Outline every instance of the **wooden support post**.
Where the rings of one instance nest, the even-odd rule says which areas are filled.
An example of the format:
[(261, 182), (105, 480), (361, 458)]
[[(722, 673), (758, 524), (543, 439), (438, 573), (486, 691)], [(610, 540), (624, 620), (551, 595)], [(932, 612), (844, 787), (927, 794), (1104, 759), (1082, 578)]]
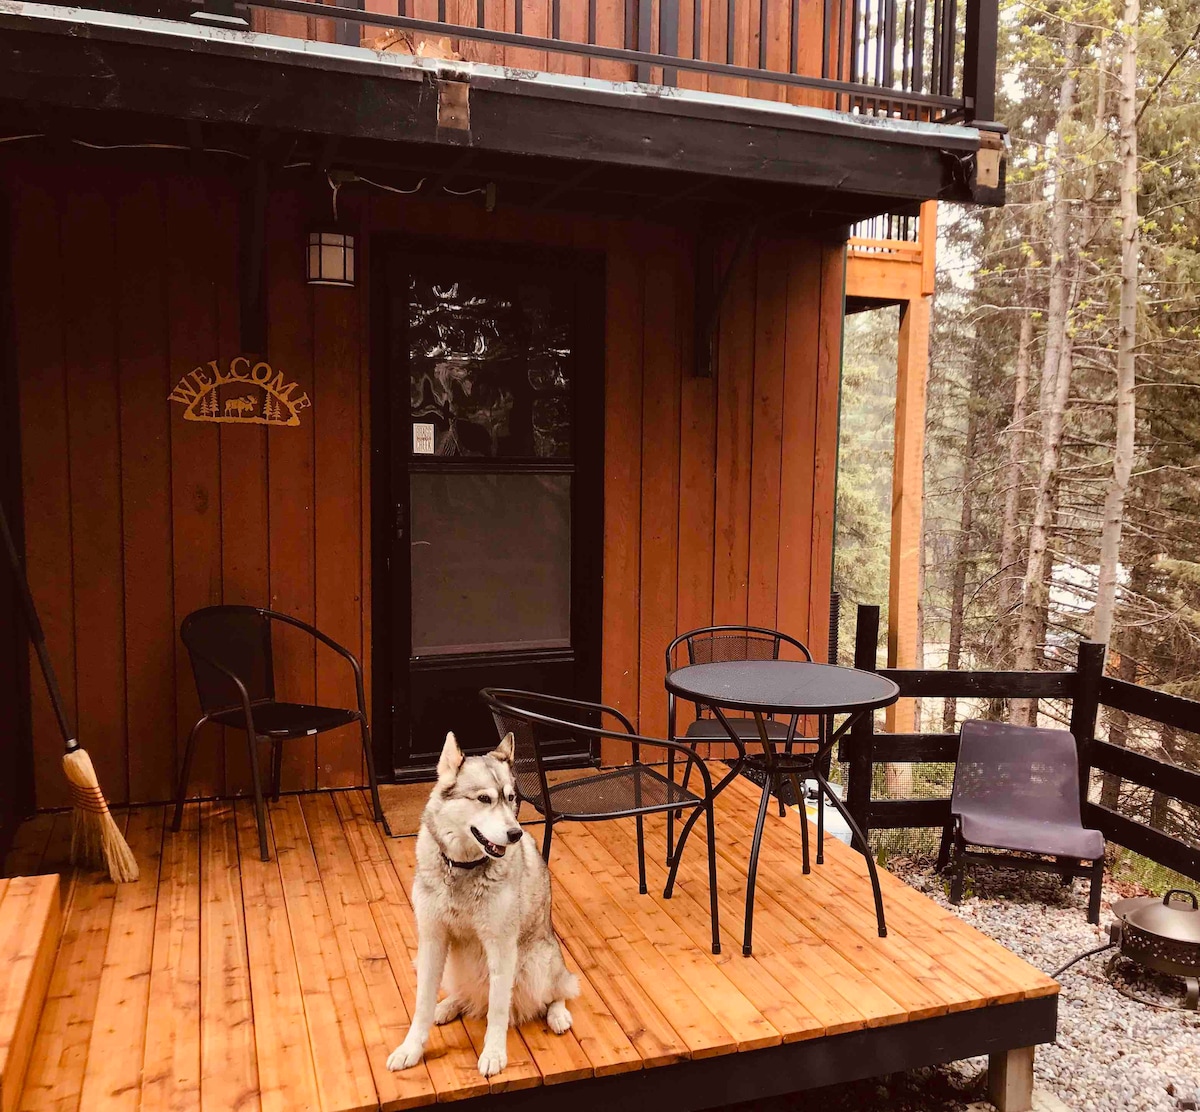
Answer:
[(938, 204), (936, 200), (929, 200), (921, 204), (918, 228), (921, 269), (921, 293), (926, 296), (933, 295), (935, 288), (936, 264), (937, 226)]
[(992, 1053), (989, 1057), (988, 1080), (988, 1098), (999, 1112), (1029, 1112), (1033, 1107), (1033, 1079), (1034, 1047), (1030, 1046), (1001, 1052)]
[[(901, 307), (896, 393), (888, 634), (888, 667), (913, 668), (917, 666), (917, 616), (919, 601), (919, 572), (922, 523), (925, 398), (929, 343), (930, 299), (918, 296)], [(913, 732), (915, 728), (913, 700), (904, 698), (887, 710), (887, 730), (894, 732)]]
[[(866, 837), (869, 833), (868, 814), (871, 798), (873, 764), (871, 750), (874, 729), (873, 714), (866, 714), (851, 729), (847, 778), (846, 805)], [(871, 672), (876, 669), (877, 649), (880, 614), (879, 607), (860, 605), (858, 609), (855, 638), (854, 667)]]
[(1099, 708), (1100, 686), (1106, 660), (1106, 644), (1084, 640), (1079, 646), (1078, 653), (1076, 689), (1073, 696), (1070, 727), (1076, 741), (1079, 765), (1081, 808), (1087, 807), (1096, 722)]

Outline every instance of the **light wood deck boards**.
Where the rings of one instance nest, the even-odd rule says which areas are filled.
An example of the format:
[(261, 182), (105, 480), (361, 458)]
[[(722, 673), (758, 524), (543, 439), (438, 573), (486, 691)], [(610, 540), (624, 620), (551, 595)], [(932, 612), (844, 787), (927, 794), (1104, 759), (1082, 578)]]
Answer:
[(15, 1112), (62, 931), (62, 915), (58, 879), (54, 876), (19, 877), (0, 881), (0, 1112)]
[[(383, 1069), (385, 1054), (402, 1038), (415, 997), (415, 929), (408, 900), (415, 840), (383, 838), (359, 792), (292, 797), (271, 806), (273, 861), (259, 862), (251, 808), (243, 803), (191, 805), (179, 836), (164, 828), (162, 808), (134, 810), (127, 823), (143, 867), (140, 884), (118, 888), (90, 874), (66, 874), (65, 929), (20, 1108), (82, 1110), (96, 1103), (133, 1109), (400, 1109), (725, 1055), (1042, 996), (1057, 991), (1055, 983), (898, 880), (882, 874), (890, 937), (878, 939), (863, 859), (835, 840), (826, 840), (826, 864), (801, 875), (797, 817), (770, 815), (759, 874), (754, 957), (740, 955), (745, 866), (758, 789), (739, 780), (719, 799), (717, 820), (723, 954), (709, 953), (708, 893), (702, 827), (693, 832), (673, 900), (663, 900), (665, 822), (648, 819), (648, 895), (637, 894), (633, 821), (559, 827), (552, 860), (556, 921), (569, 965), (581, 975), (582, 996), (571, 1003), (575, 1029), (560, 1039), (536, 1022), (510, 1034), (510, 1068), (488, 1084), (475, 1070), (483, 1024), (469, 1021), (434, 1030), (426, 1061), (401, 1075)], [(53, 824), (42, 818), (21, 843), (21, 867), (58, 866)]]

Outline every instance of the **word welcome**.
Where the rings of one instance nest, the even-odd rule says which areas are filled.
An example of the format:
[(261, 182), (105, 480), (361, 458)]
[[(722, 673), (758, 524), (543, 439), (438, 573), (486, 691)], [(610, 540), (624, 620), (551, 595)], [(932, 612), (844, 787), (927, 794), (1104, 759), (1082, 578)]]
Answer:
[(169, 400), (185, 406), (184, 419), (220, 423), (243, 423), (292, 426), (300, 425), (299, 411), (311, 407), (311, 400), (295, 381), (288, 382), (282, 373), (275, 370), (265, 361), (252, 362), (248, 357), (240, 356), (231, 360), (223, 370), (215, 359), (195, 368), (183, 376), (168, 396)]

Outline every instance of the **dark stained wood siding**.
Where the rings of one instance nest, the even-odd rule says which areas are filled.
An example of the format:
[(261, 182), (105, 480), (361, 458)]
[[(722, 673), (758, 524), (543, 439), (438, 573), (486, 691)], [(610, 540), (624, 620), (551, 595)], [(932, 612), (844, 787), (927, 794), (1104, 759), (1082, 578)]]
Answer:
[[(189, 664), (176, 630), (188, 611), (217, 602), (266, 604), (314, 622), (363, 658), (370, 682), (371, 608), (368, 261), (373, 231), (601, 252), (606, 258), (604, 635), (602, 693), (652, 733), (665, 729), (664, 648), (675, 632), (716, 620), (776, 624), (823, 650), (830, 573), (843, 270), (843, 246), (800, 238), (765, 241), (743, 253), (721, 311), (716, 376), (693, 376), (693, 241), (683, 229), (505, 207), (489, 216), (478, 203), (344, 191), (339, 205), (360, 234), (359, 285), (353, 290), (306, 286), (302, 247), (309, 223), (326, 215), (321, 191), (292, 177), (273, 187), (268, 208), (268, 361), (313, 398), (297, 429), (186, 423), (168, 391), (192, 367), (239, 354), (240, 165), (194, 168), (186, 156), (163, 153), (82, 154), (68, 163), (8, 152), (0, 157), (0, 183), (13, 215), (13, 266), (23, 276), (14, 293), (26, 541), (33, 584), (72, 711), (111, 800), (157, 800), (169, 795), (188, 730), (198, 714)], [(284, 789), (344, 786), (363, 782), (358, 736), (346, 730), (289, 746)], [(354, 699), (349, 669), (307, 644), (282, 638), (277, 655), (284, 694), (342, 704)], [(213, 730), (197, 751), (195, 794), (242, 793), (249, 788), (249, 760), (242, 737)], [(65, 804), (53, 718), (36, 675), (31, 685), (39, 807)]]

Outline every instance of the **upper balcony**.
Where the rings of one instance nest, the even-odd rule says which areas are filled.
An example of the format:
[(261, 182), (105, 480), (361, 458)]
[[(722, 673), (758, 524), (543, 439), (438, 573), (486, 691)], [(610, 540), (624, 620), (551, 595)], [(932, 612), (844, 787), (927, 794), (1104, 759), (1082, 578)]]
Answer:
[(998, 0), (337, 0), (93, 0), (72, 8), (9, 0), (0, 9), (0, 121), (27, 128), (29, 105), (182, 120), (209, 137), (230, 127), (288, 134), (328, 164), (330, 144), (359, 146), (359, 165), (384, 158), (380, 144), (406, 143), (399, 165), (425, 173), (458, 174), (467, 161), (480, 177), (545, 182), (557, 202), (581, 193), (667, 198), (685, 203), (700, 195), (719, 206), (752, 208), (768, 219), (801, 212), (845, 224), (883, 212), (912, 212), (928, 198), (999, 204), (1003, 200), (1002, 129), (993, 123)]
[(990, 121), (994, 109), (996, 0), (723, 0), (339, 0), (347, 14), (332, 20), (318, 0), (196, 0), (194, 13), (172, 0), (133, 1), (123, 7), (140, 13), (181, 16), (312, 40), (454, 58), (515, 68), (734, 95), (888, 118), (950, 122)]

